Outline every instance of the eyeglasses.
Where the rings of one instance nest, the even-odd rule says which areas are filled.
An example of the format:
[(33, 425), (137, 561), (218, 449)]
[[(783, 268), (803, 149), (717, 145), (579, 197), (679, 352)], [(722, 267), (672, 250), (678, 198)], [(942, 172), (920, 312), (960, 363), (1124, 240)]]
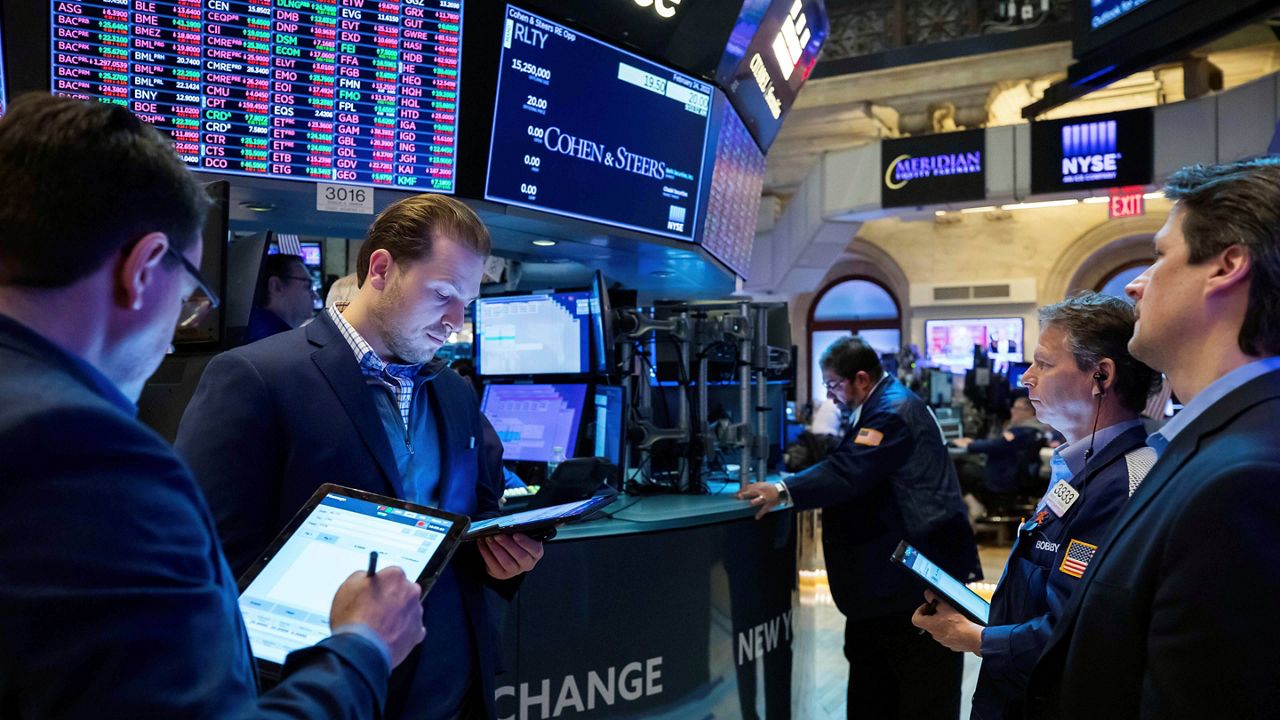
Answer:
[(309, 284), (313, 283), (312, 282), (312, 278), (309, 276), (284, 275), (280, 276), (276, 276), (284, 279), (298, 281), (303, 281)]
[(831, 381), (824, 380), (823, 384), (827, 391), (833, 391), (842, 385), (846, 382), (846, 378), (841, 378), (837, 380)]
[(211, 310), (220, 306), (220, 299), (210, 288), (197, 268), (192, 264), (179, 252), (171, 245), (166, 248), (166, 254), (177, 260), (185, 271), (195, 280), (196, 287), (190, 295), (183, 299), (183, 304), (177, 326), (180, 330), (192, 327), (199, 323), (207, 314)]

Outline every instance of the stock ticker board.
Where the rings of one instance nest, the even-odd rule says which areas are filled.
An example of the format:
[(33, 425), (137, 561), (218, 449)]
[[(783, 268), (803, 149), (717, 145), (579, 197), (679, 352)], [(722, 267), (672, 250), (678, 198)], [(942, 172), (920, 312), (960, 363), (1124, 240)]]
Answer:
[(95, 0), (51, 2), (51, 90), (57, 94), (121, 105), (172, 136), (178, 153), (189, 166), (206, 172), (446, 192), (454, 192), (462, 14), (461, 0)]

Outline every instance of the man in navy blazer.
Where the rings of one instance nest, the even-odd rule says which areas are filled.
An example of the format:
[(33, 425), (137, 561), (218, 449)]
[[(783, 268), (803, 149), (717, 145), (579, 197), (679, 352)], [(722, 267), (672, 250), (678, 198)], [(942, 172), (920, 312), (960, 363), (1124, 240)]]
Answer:
[[(206, 493), (233, 570), (240, 574), (321, 483), (332, 482), (476, 517), (496, 514), (503, 487), (501, 470), (491, 461), (475, 394), (470, 385), (433, 355), (462, 323), (466, 306), (477, 296), (490, 241), (488, 231), (472, 210), (448, 196), (423, 194), (390, 205), (375, 220), (358, 258), (359, 291), (342, 313), (331, 308), (310, 324), (219, 355), (209, 364), (180, 425), (176, 445)], [(542, 544), (519, 534), (497, 536), (462, 548), (427, 596), (424, 613), (431, 649), (414, 655), (393, 675), (387, 715), (428, 719), (494, 715), (494, 676), (499, 666), (498, 619), (520, 576), (541, 558)]]
[(16, 101), (0, 124), (0, 302), (0, 479), (4, 511), (0, 516), (0, 718), (379, 718), (389, 672), (423, 638), (419, 590), (398, 568), (386, 568), (371, 580), (358, 571), (340, 587), (329, 614), (335, 635), (313, 647), (288, 655), (281, 684), (259, 697), (245, 626), (239, 613), (237, 587), (221, 552), (210, 512), (193, 478), (163, 440), (136, 420), (135, 400), (168, 348), (177, 320), (195, 318), (213, 303), (183, 302), (205, 286), (196, 269), (208, 199), (163, 136), (120, 107), (31, 94)]
[(1215, 166), (1187, 167), (1171, 176), (1164, 193), (1176, 202), (1165, 225), (1154, 238), (1155, 262), (1125, 289), (1135, 299), (1138, 319), (1130, 346), (1133, 355), (1165, 374), (1185, 408), (1148, 441), (1159, 457), (1100, 545), (1031, 676), (1026, 707), (1030, 718), (1275, 718), (1280, 711), (1280, 629), (1273, 612), (1280, 593), (1280, 442), (1280, 162), (1272, 158)]

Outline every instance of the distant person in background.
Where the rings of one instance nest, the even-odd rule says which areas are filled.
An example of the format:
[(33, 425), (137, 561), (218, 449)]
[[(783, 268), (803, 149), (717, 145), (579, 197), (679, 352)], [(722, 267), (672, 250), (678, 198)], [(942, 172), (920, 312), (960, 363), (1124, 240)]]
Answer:
[(353, 272), (338, 279), (331, 285), (325, 299), (325, 308), (336, 308), (340, 313), (347, 307), (358, 291), (358, 283), (357, 274)]
[(300, 256), (282, 254), (268, 255), (263, 265), (261, 290), (258, 294), (258, 301), (263, 303), (252, 308), (245, 337), (246, 344), (299, 327), (313, 317), (315, 293), (312, 286), (312, 279)]
[(1009, 420), (996, 437), (986, 439), (958, 438), (951, 442), (955, 447), (966, 449), (970, 455), (985, 455), (985, 465), (974, 462), (961, 463), (957, 457), (957, 464), (962, 490), (988, 509), (1003, 497), (1010, 497), (1022, 490), (1032, 479), (1029, 466), (1039, 462), (1037, 450), (1042, 441), (1041, 426), (1036, 417), (1036, 410), (1027, 396), (1019, 396), (1011, 403)]

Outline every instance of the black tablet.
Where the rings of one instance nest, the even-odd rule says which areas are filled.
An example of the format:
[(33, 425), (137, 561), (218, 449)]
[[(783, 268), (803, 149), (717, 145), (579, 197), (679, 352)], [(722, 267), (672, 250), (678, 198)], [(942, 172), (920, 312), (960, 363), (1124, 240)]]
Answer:
[(988, 625), (990, 607), (989, 603), (970, 589), (964, 584), (947, 573), (920, 553), (917, 549), (903, 541), (898, 546), (890, 559), (911, 571), (938, 595), (943, 598), (958, 612), (977, 624), (984, 626)]
[(355, 571), (367, 571), (371, 551), (378, 551), (378, 568), (397, 566), (421, 585), (424, 597), (463, 539), (470, 522), (467, 517), (337, 485), (322, 485), (239, 581), (239, 604), (248, 632), (252, 652), (259, 662), (259, 671), (269, 678), (277, 676), (286, 656), (292, 651), (310, 646), (330, 636), (329, 613), (336, 590)]
[(522, 533), (537, 535), (541, 532), (582, 519), (595, 510), (609, 504), (616, 499), (616, 493), (592, 497), (581, 501), (561, 504), (475, 522), (470, 527), (465, 539), (469, 540), (497, 534)]

